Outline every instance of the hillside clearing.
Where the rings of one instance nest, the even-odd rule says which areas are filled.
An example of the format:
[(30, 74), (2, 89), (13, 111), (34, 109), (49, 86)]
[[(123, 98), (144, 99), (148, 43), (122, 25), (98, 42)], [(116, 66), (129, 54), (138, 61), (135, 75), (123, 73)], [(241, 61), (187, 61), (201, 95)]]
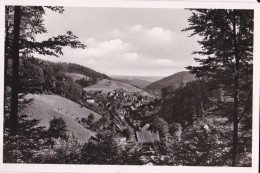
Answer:
[(150, 94), (144, 91), (143, 90), (128, 84), (118, 81), (110, 80), (106, 79), (102, 79), (104, 80), (99, 81), (94, 85), (84, 88), (85, 91), (102, 91), (106, 93), (109, 92), (111, 92), (117, 89), (122, 89), (126, 91), (127, 92), (140, 93), (140, 94), (149, 96)]
[(81, 74), (75, 73), (67, 73), (64, 75), (71, 77), (74, 81), (79, 80), (83, 78), (88, 77), (86, 76)]
[(23, 113), (27, 114), (30, 118), (40, 120), (39, 126), (45, 126), (47, 129), (49, 126), (49, 121), (54, 117), (58, 117), (56, 118), (62, 117), (65, 121), (67, 126), (68, 134), (71, 135), (75, 136), (77, 138), (81, 141), (87, 141), (91, 136), (95, 135), (95, 133), (85, 128), (75, 120), (78, 118), (79, 120), (82, 118), (87, 118), (91, 112), (94, 116), (94, 121), (98, 121), (101, 117), (102, 116), (84, 107), (82, 107), (78, 104), (70, 100), (60, 96), (54, 95), (45, 95), (29, 94), (24, 97), (24, 99), (33, 99), (32, 103), (28, 104), (25, 109), (24, 107)]

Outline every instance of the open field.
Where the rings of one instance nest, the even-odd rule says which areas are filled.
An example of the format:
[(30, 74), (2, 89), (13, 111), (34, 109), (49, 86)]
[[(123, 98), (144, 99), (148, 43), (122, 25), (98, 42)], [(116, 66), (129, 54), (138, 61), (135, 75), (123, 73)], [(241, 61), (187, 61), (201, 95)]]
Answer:
[(31, 118), (40, 120), (39, 126), (45, 126), (47, 129), (49, 125), (49, 121), (54, 117), (62, 117), (65, 121), (67, 125), (68, 134), (72, 135), (72, 134), (80, 140), (83, 141), (87, 141), (94, 133), (91, 131), (85, 128), (80, 124), (76, 121), (76, 118), (80, 119), (82, 118), (86, 118), (88, 117), (90, 113), (94, 114), (94, 121), (98, 121), (101, 117), (102, 116), (86, 108), (82, 107), (78, 104), (63, 97), (55, 95), (45, 95), (29, 94), (24, 97), (26, 99), (33, 99), (33, 102), (26, 107), (23, 111), (25, 113)]
[(106, 93), (107, 92), (111, 92), (117, 89), (122, 89), (126, 91), (127, 92), (132, 92), (139, 93), (143, 95), (150, 95), (150, 94), (138, 88), (128, 84), (118, 81), (111, 80), (105, 79), (102, 80), (97, 82), (97, 84), (84, 88), (85, 91), (98, 91), (98, 90), (102, 91)]
[(81, 74), (75, 73), (66, 73), (66, 75), (70, 77), (75, 81), (86, 77), (86, 76)]

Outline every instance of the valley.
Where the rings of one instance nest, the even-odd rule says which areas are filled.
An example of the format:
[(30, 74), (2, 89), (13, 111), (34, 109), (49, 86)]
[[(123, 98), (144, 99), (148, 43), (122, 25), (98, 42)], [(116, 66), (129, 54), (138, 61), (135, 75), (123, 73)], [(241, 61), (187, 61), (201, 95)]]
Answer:
[[(60, 63), (54, 63), (37, 59), (29, 59), (22, 62), (21, 69), (25, 71), (38, 68), (42, 73), (36, 70), (33, 76), (21, 76), (24, 82), (30, 81), (30, 85), (26, 85), (20, 94), (25, 95), (18, 101), (24, 106), (19, 113), (28, 117), (25, 121), (38, 121), (36, 128), (42, 128), (48, 134), (43, 147), (51, 147), (48, 151), (56, 150), (55, 148), (63, 149), (64, 145), (72, 145), (73, 149), (70, 154), (78, 156), (83, 163), (92, 163), (96, 161), (102, 164), (109, 164), (100, 157), (95, 157), (99, 152), (93, 152), (91, 148), (102, 150), (107, 154), (107, 149), (117, 152), (123, 152), (127, 155), (115, 154), (114, 164), (125, 157), (124, 163), (147, 165), (174, 164), (178, 165), (178, 160), (189, 154), (188, 150), (197, 150), (199, 154), (195, 156), (197, 160), (214, 147), (211, 143), (213, 141), (223, 146), (222, 150), (229, 152), (230, 148), (226, 146), (228, 141), (223, 136), (230, 135), (232, 127), (227, 118), (214, 110), (217, 103), (229, 104), (233, 101), (220, 90), (208, 91), (208, 82), (201, 80), (195, 80), (194, 76), (185, 71), (177, 73), (154, 82), (142, 88), (130, 84), (129, 80), (115, 79), (88, 68), (74, 64)], [(39, 153), (39, 158), (50, 157), (47, 153)], [(180, 149), (182, 153), (181, 157), (176, 154)], [(250, 131), (243, 137), (247, 140)], [(245, 157), (250, 157), (249, 153), (245, 151)], [(132, 78), (131, 81), (139, 81), (141, 80)], [(61, 158), (60, 163), (65, 162)], [(53, 125), (56, 120), (58, 124)], [(218, 148), (214, 148), (217, 153)]]
[[(81, 66), (81, 72), (76, 68), (70, 68), (78, 65), (59, 63), (51, 63), (48, 70), (57, 69), (55, 80), (51, 81), (47, 90), (42, 87), (38, 88), (41, 93), (35, 93), (35, 88), (23, 97), (21, 102), (30, 101), (25, 106), (21, 113), (26, 114), (30, 120), (35, 119), (39, 121), (38, 127), (43, 127), (47, 130), (50, 129), (50, 120), (60, 118), (65, 122), (66, 132), (66, 136), (71, 140), (76, 140), (80, 145), (85, 144), (98, 146), (108, 139), (118, 147), (127, 152), (130, 156), (137, 151), (139, 156), (134, 161), (143, 164), (159, 164), (166, 159), (168, 163), (171, 163), (174, 157), (170, 154), (161, 154), (162, 149), (160, 144), (177, 143), (182, 141), (182, 137), (185, 138), (184, 133), (190, 133), (182, 128), (189, 127), (190, 117), (177, 119), (172, 121), (173, 118), (168, 113), (170, 109), (166, 103), (171, 103), (159, 93), (155, 93), (162, 88), (168, 88), (168, 96), (175, 92), (178, 96), (178, 86), (185, 87), (187, 82), (188, 88), (194, 77), (184, 72), (177, 73), (169, 77), (166, 77), (152, 83), (143, 89), (129, 84), (129, 78), (126, 84), (124, 79), (119, 80), (108, 77), (90, 69), (90, 73)], [(207, 130), (210, 128), (219, 128), (211, 123), (220, 117), (212, 117), (210, 122), (197, 117), (194, 123), (196, 128), (201, 126)], [(31, 61), (31, 65), (44, 68), (43, 64), (50, 64), (50, 62), (39, 61)], [(61, 147), (58, 139), (54, 139), (55, 147)], [(131, 81), (139, 81), (141, 80), (132, 78)], [(48, 73), (42, 73), (44, 77)], [(226, 122), (226, 118), (222, 124)]]

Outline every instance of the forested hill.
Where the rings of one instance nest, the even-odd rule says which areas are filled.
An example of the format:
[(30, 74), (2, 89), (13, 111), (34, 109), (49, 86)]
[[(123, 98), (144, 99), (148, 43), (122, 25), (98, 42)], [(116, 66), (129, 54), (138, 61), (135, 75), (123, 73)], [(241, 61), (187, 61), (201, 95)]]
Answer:
[(163, 88), (170, 86), (174, 89), (178, 88), (182, 84), (184, 84), (195, 79), (195, 76), (191, 74), (187, 71), (183, 71), (176, 73), (172, 75), (161, 79), (157, 81), (152, 83), (146, 87), (145, 86), (145, 90), (148, 90), (154, 93), (160, 93)]
[[(109, 79), (109, 77), (103, 74), (97, 72), (89, 68), (79, 65), (70, 63), (66, 63), (62, 62), (56, 63), (35, 58), (22, 59), (20, 66), (20, 86), (19, 91), (25, 93), (43, 93), (48, 94), (50, 93), (65, 97), (77, 103), (81, 102), (81, 98), (84, 94), (83, 88), (94, 84), (98, 81), (104, 79)], [(67, 74), (69, 73), (82, 74), (82, 76), (85, 76), (89, 78), (83, 78), (79, 80), (75, 80)], [(12, 74), (9, 69), (7, 75)], [(8, 83), (12, 82), (7, 80), (7, 84)]]
[(44, 64), (60, 69), (58, 70), (62, 72), (74, 73), (81, 74), (87, 76), (91, 78), (108, 79), (110, 78), (106, 75), (98, 72), (90, 68), (80, 65), (72, 63), (60, 62), (56, 63), (48, 61), (43, 61)]

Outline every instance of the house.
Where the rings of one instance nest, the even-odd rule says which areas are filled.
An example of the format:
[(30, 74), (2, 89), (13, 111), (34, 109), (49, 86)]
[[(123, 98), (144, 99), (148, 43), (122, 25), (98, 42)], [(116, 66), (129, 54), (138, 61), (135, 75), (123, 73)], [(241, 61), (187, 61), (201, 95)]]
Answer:
[(135, 109), (135, 107), (133, 106), (131, 106), (131, 110), (134, 111)]
[(87, 97), (86, 100), (88, 103), (95, 103), (95, 98), (91, 97)]
[(86, 81), (90, 81), (90, 77), (86, 76), (85, 79)]
[(234, 102), (234, 100), (233, 96), (228, 93), (227, 93), (221, 89), (219, 90), (220, 100), (222, 102)]
[(140, 96), (136, 99), (139, 101), (143, 102), (144, 100), (144, 98)]
[(119, 145), (126, 146), (127, 144), (127, 142), (126, 137), (119, 137), (115, 139), (118, 144)]
[(107, 109), (111, 109), (112, 107), (110, 102), (108, 102), (107, 104), (106, 102), (106, 107)]
[(96, 136), (94, 136), (92, 135), (89, 139), (89, 141), (96, 142), (100, 141), (98, 140), (100, 139)]
[(160, 142), (160, 139), (158, 131), (144, 130), (140, 130), (142, 131), (136, 131), (136, 136), (138, 144), (139, 143), (149, 143)]
[(114, 94), (115, 93), (109, 92), (107, 94), (108, 97), (112, 97)]
[(137, 97), (135, 96), (133, 96), (132, 99), (132, 101), (137, 101)]
[(141, 150), (140, 150), (143, 155), (154, 155), (155, 154), (155, 150), (153, 146), (154, 145), (151, 145), (147, 144), (149, 145), (144, 145)]
[(221, 102), (234, 102), (234, 98), (231, 96), (222, 96), (221, 98)]
[(146, 130), (151, 126), (149, 124), (145, 124), (141, 129), (142, 130)]
[(102, 93), (103, 92), (99, 90), (94, 92), (95, 95), (99, 95), (99, 97)]
[(104, 108), (104, 105), (100, 100), (97, 104), (99, 107)]
[(132, 122), (133, 126), (135, 127), (139, 127), (142, 122), (142, 121), (138, 119), (134, 119)]
[(125, 119), (123, 114), (120, 114), (118, 115), (122, 122), (124, 119)]
[(133, 106), (137, 108), (141, 106), (142, 105), (141, 102), (137, 101), (136, 100), (133, 104)]
[(126, 115), (127, 113), (128, 112), (124, 109), (120, 109), (120, 114)]
[(118, 97), (119, 95), (119, 93), (115, 92), (113, 95), (113, 96)]

